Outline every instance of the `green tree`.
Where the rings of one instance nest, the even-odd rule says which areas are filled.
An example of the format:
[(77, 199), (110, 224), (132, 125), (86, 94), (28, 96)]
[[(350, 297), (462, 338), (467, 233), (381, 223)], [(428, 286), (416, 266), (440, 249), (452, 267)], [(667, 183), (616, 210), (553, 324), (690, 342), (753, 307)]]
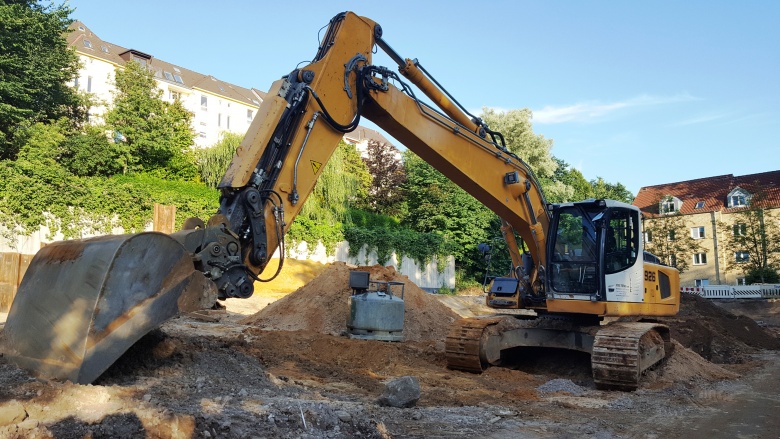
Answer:
[(125, 144), (121, 142), (114, 142), (108, 138), (106, 126), (100, 125), (86, 125), (81, 131), (66, 138), (61, 144), (60, 163), (73, 174), (79, 176), (109, 176), (125, 172), (127, 168), (126, 159), (128, 155)]
[(531, 120), (532, 112), (527, 109), (518, 109), (500, 112), (490, 108), (484, 108), (481, 117), (489, 126), (492, 130), (501, 132), (505, 139), (507, 149), (516, 154), (527, 163), (528, 163), (538, 177), (551, 177), (559, 166), (558, 162), (551, 155), (553, 141), (533, 132)]
[(402, 186), (406, 178), (404, 166), (398, 155), (398, 150), (392, 145), (388, 143), (369, 140), (367, 147), (367, 157), (364, 159), (372, 178), (369, 190), (370, 198), (369, 206), (376, 213), (392, 215), (397, 215), (401, 213), (401, 205), (403, 197)]
[[(355, 166), (354, 146), (342, 141), (336, 149), (319, 177), (313, 191), (308, 197), (288, 232), (288, 238), (292, 241), (299, 242), (304, 241), (311, 244), (322, 242), (328, 251), (332, 250), (337, 242), (343, 239), (343, 224), (349, 221), (350, 208), (356, 193), (367, 188), (363, 185), (359, 174), (351, 171)], [(368, 172), (363, 164), (363, 174)]]
[(757, 283), (766, 283), (773, 282), (777, 275), (778, 264), (780, 264), (780, 229), (775, 211), (766, 208), (772, 205), (767, 202), (764, 191), (759, 190), (750, 197), (748, 206), (732, 214), (733, 220), (731, 224), (721, 224), (722, 228), (726, 229), (725, 238), (727, 254), (728, 269), (732, 271), (741, 271), (746, 274), (746, 282)]
[(194, 179), (197, 175), (194, 153), (191, 149), (194, 133), (191, 128), (192, 114), (177, 100), (171, 103), (161, 100), (162, 90), (157, 87), (152, 71), (139, 63), (132, 61), (125, 64), (124, 69), (117, 69), (115, 73), (116, 90), (114, 94), (113, 106), (105, 117), (107, 125), (116, 133), (115, 138), (127, 145), (127, 155), (128, 170), (132, 172), (146, 172), (166, 178)]
[(594, 197), (592, 187), (579, 170), (572, 168), (563, 160), (553, 157), (558, 166), (552, 176), (548, 178), (541, 178), (541, 182), (548, 202), (557, 203), (573, 201), (579, 201)]
[(366, 164), (355, 146), (343, 142), (340, 146), (344, 165), (344, 172), (351, 175), (354, 179), (356, 184), (354, 192), (350, 195), (349, 202), (350, 206), (363, 209), (369, 207), (369, 193), (373, 178)]
[(197, 162), (201, 180), (209, 187), (216, 188), (221, 181), (239, 146), (243, 139), (243, 135), (225, 131), (221, 134), (218, 142), (210, 147), (199, 150), (197, 154)]
[(14, 142), (15, 133), (23, 126), (30, 126), (36, 123), (67, 117), (73, 123), (80, 123), (87, 117), (84, 102), (74, 90), (65, 83), (74, 79), (79, 69), (78, 59), (74, 51), (69, 49), (65, 36), (72, 20), (69, 16), (72, 10), (64, 5), (58, 6), (45, 6), (35, 0), (17, 0), (0, 2), (0, 159), (14, 159), (18, 151), (19, 142)]
[(624, 202), (629, 204), (633, 202), (634, 196), (622, 183), (610, 183), (605, 181), (601, 176), (596, 179), (590, 181), (592, 189), (592, 197), (599, 199), (610, 199)]
[[(660, 213), (644, 220), (645, 242), (646, 250), (656, 255), (664, 263), (676, 268), (682, 273), (688, 269), (691, 255), (702, 251), (701, 242), (692, 238), (684, 216), (678, 212), (671, 213)], [(662, 200), (658, 200), (654, 205), (659, 206)]]
[[(16, 161), (5, 161), (4, 173), (0, 187), (0, 220), (7, 229), (24, 233), (35, 230), (42, 224), (53, 221), (58, 222), (49, 228), (57, 231), (62, 223), (66, 229), (73, 221), (74, 210), (66, 208), (82, 195), (82, 187), (74, 176), (58, 163), (61, 143), (66, 139), (64, 126), (68, 120), (62, 120), (58, 123), (51, 124), (37, 123), (16, 133), (16, 141), (20, 142), (18, 157)], [(50, 213), (53, 217), (46, 217)]]
[(507, 149), (515, 154), (528, 164), (539, 181), (548, 201), (553, 202), (573, 201), (575, 189), (567, 184), (562, 178), (565, 171), (560, 169), (566, 163), (553, 157), (551, 153), (553, 141), (539, 134), (534, 133), (531, 121), (532, 113), (527, 109), (518, 109), (505, 112), (498, 112), (489, 108), (484, 108), (481, 116), (491, 129), (503, 133)]
[(465, 279), (478, 279), (482, 274), (481, 256), (477, 250), (478, 245), (489, 240), (495, 232), (490, 223), (495, 219), (495, 214), (409, 150), (403, 152), (407, 178), (404, 190), (407, 195), (408, 212), (401, 224), (421, 233), (437, 233), (444, 237), (451, 249), (455, 260), (456, 267)]

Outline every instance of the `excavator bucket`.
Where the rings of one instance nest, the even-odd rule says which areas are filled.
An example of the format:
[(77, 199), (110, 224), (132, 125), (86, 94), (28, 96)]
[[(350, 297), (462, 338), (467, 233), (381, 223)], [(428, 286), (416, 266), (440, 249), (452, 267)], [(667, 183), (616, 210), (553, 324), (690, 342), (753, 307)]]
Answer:
[(95, 380), (134, 343), (148, 332), (181, 312), (187, 312), (210, 307), (215, 303), (217, 291), (211, 282), (193, 268), (192, 258), (182, 245), (168, 235), (154, 232), (57, 242), (41, 249), (32, 260), (10, 309), (2, 335), (3, 351), (7, 358), (40, 378), (70, 381), (85, 384)]

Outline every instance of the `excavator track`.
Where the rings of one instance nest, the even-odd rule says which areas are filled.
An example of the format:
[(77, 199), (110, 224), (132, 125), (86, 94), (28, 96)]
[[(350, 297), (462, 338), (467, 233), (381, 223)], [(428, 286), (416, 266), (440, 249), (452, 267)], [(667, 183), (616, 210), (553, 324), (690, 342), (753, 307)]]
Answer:
[(671, 344), (668, 327), (653, 323), (631, 322), (616, 322), (601, 328), (596, 335), (591, 358), (593, 377), (597, 388), (606, 389), (634, 390), (638, 387), (640, 378), (643, 372), (662, 361), (670, 352)]
[(448, 368), (456, 370), (460, 370), (475, 373), (480, 373), (486, 369), (489, 365), (488, 359), (483, 358), (482, 349), (482, 342), (485, 331), (488, 327), (495, 325), (502, 321), (503, 317), (495, 318), (464, 318), (454, 322), (451, 326), (446, 339), (445, 350)]

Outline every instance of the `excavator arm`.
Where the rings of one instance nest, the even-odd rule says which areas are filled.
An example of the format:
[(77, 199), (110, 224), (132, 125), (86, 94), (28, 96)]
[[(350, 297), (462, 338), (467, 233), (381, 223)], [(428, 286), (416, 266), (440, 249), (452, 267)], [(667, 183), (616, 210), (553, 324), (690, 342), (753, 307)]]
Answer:
[[(245, 265), (255, 273), (262, 272), (271, 254), (284, 243), (282, 237), (290, 223), (280, 219), (281, 215), (291, 222), (311, 192), (322, 168), (345, 133), (355, 129), (361, 116), (371, 120), (500, 216), (527, 243), (536, 267), (543, 266), (546, 235), (549, 219), (542, 191), (529, 166), (505, 148), (499, 133), (493, 133), (480, 121), (469, 118), (453, 101), (413, 60), (401, 58), (382, 38), (381, 27), (372, 21), (346, 12), (334, 18), (313, 62), (296, 70), (274, 83), (220, 185), (222, 192), (220, 214), (227, 218), (228, 226), (240, 235)], [(400, 75), (386, 68), (370, 64), (374, 46), (382, 47), (399, 65)], [(418, 97), (406, 81), (410, 82), (437, 106), (431, 106)]]

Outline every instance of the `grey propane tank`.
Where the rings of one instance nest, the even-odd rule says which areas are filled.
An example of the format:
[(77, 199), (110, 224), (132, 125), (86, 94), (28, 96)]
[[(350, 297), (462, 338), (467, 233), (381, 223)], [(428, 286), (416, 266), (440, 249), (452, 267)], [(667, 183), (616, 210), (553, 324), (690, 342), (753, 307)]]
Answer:
[[(354, 291), (349, 300), (350, 311), (347, 322), (351, 338), (390, 341), (400, 341), (404, 338), (402, 334), (404, 323), (404, 282), (369, 281), (367, 272), (353, 271), (350, 275), (350, 286)], [(372, 291), (367, 291), (371, 285), (375, 286)]]

